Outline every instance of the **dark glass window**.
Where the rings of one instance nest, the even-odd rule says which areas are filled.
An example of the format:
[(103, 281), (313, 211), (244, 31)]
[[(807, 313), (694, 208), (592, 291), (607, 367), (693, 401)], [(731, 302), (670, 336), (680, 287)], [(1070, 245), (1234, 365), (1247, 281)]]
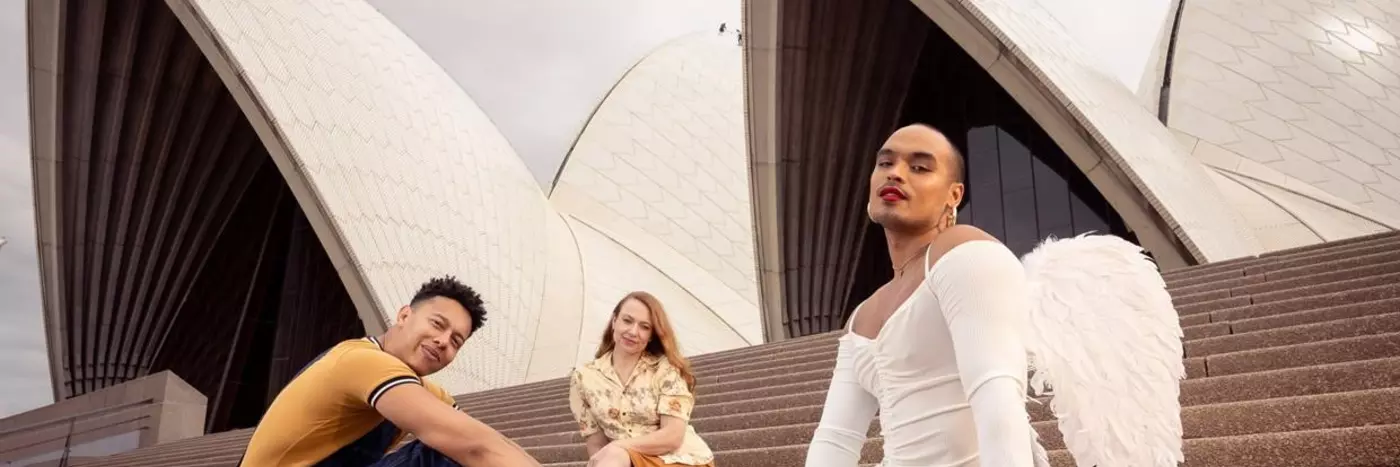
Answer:
[[(1088, 232), (1109, 233), (1137, 242), (1122, 220), (1083, 173), (1006, 91), (943, 31), (930, 27), (910, 88), (901, 107), (900, 124), (927, 123), (941, 130), (965, 155), (967, 192), (959, 211), (959, 223), (975, 225), (1002, 240), (1017, 256), (1028, 253), (1041, 241), (1052, 236), (1061, 238)], [(868, 224), (857, 269), (844, 312), (849, 316), (850, 310), (891, 278), (890, 267), (882, 230), (872, 223)]]

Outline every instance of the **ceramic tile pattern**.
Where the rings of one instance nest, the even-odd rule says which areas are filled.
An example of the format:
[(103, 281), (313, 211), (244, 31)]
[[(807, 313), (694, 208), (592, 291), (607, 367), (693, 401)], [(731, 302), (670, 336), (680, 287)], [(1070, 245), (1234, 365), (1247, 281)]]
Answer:
[[(277, 130), (310, 194), (302, 206), (326, 213), (354, 268), (367, 285), (381, 314), (397, 309), (425, 277), (453, 272), (482, 290), (494, 312), (489, 326), (470, 342), (469, 355), (436, 378), (456, 391), (472, 391), (547, 376), (567, 361), (533, 358), (536, 350), (573, 347), (580, 356), (596, 341), (596, 327), (621, 293), (646, 286), (663, 293), (696, 337), (686, 351), (710, 351), (756, 342), (760, 333), (745, 141), (741, 50), (722, 38), (695, 35), (666, 44), (638, 63), (601, 104), (572, 151), (549, 200), (487, 117), (436, 63), (378, 12), (360, 0), (305, 2), (182, 0), (193, 6)], [(1169, 131), (1122, 86), (1093, 67), (1036, 0), (961, 0), (950, 5), (916, 1), (927, 11), (956, 12), (994, 35), (1003, 52), (979, 55), (998, 78), (1039, 83), (1096, 150), (1085, 156), (1117, 170), (1200, 259), (1215, 260), (1386, 229), (1400, 214), (1400, 50), (1395, 35), (1400, 6), (1373, 0), (1188, 0), (1176, 59)], [(559, 307), (550, 297), (550, 276), (570, 281), (566, 295), (583, 298), (583, 307)], [(539, 332), (550, 312), (580, 330), (573, 345), (554, 341), (573, 331)], [(563, 266), (550, 263), (571, 241), (576, 249)]]
[(1214, 170), (1227, 174), (1220, 183), (1240, 183), (1260, 198), (1257, 203), (1231, 198), (1258, 233), (1270, 229), (1276, 246), (1338, 239), (1400, 227), (1400, 102), (1400, 3), (1368, 0), (1188, 0), (1180, 27), (1171, 93), (1169, 125), (1194, 145), (1193, 153)]
[[(558, 210), (603, 230), (598, 231), (618, 242), (695, 296), (695, 308), (673, 308), (688, 314), (714, 314), (751, 344), (761, 342), (749, 182), (744, 129), (742, 49), (729, 37), (700, 33), (682, 37), (656, 49), (628, 72), (602, 102), (572, 150), (550, 198)], [(603, 300), (609, 312), (616, 296)], [(590, 283), (596, 278), (590, 273), (585, 275)]]
[(350, 259), (371, 289), (378, 311), (387, 315), (408, 301), (422, 280), (449, 272), (479, 289), (491, 310), (487, 326), (469, 341), (462, 358), (433, 378), (460, 392), (523, 382), (540, 314), (546, 266), (544, 227), (549, 207), (537, 184), (490, 121), (450, 77), (407, 37), (365, 2), (350, 0), (308, 2), (193, 0), (189, 1), (232, 60), (242, 80), (271, 118), (294, 161), (316, 199), (299, 199), (305, 209), (323, 209), (345, 242)]
[(580, 194), (590, 196), (692, 260), (754, 304), (757, 300), (743, 114), (742, 50), (731, 38), (702, 33), (681, 38), (656, 50), (629, 71), (600, 106), (586, 126), (560, 175), (558, 186), (578, 189)]
[[(697, 312), (693, 310), (705, 310), (705, 306), (683, 287), (663, 274), (644, 259), (607, 235), (577, 221), (572, 222), (585, 265), (586, 291), (584, 312), (574, 364), (580, 364), (592, 359), (613, 308), (621, 297), (634, 290), (645, 290), (656, 296), (669, 311), (671, 323), (677, 334), (677, 341), (684, 355), (694, 355), (731, 349), (751, 345), (715, 313)], [(552, 377), (566, 376), (568, 372), (559, 372)]]
[[(603, 104), (580, 138), (556, 195), (573, 191), (599, 201), (560, 216), (496, 127), (461, 88), (401, 31), (362, 0), (333, 0), (317, 2), (183, 0), (206, 26), (277, 133), (275, 142), (289, 148), (291, 179), (310, 187), (302, 209), (324, 212), (345, 247), (351, 276), (359, 274), (373, 296), (373, 305), (387, 319), (427, 277), (451, 272), (480, 290), (491, 311), (486, 328), (471, 339), (455, 364), (432, 378), (458, 394), (560, 376), (586, 348), (597, 345), (597, 331), (616, 300), (629, 290), (650, 290), (667, 300), (689, 353), (727, 349), (761, 341), (758, 315), (744, 145), (740, 50), (730, 42), (697, 37), (662, 46), (630, 72)], [(605, 234), (569, 217), (574, 215), (625, 231)], [(562, 358), (540, 358), (539, 352), (559, 352)]]
[(1082, 49), (1075, 43), (1037, 0), (958, 0), (958, 9), (991, 32), (1006, 49), (991, 63), (984, 64), (997, 75), (999, 67), (1007, 66), (1009, 54), (1024, 68), (1016, 73), (1033, 83), (1042, 83), (1077, 126), (1104, 155), (1103, 161), (1122, 171), (1198, 259), (1212, 261), (1258, 253), (1260, 246), (1253, 233), (1234, 211), (1215, 202), (1222, 196), (1201, 165), (1175, 141), (1171, 133), (1139, 103), (1127, 88), (1091, 66)]

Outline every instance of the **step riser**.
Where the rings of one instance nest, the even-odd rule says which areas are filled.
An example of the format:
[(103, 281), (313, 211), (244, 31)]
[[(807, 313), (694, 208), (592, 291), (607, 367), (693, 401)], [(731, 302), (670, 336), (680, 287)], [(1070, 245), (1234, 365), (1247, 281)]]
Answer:
[[(1366, 372), (1370, 375), (1400, 375), (1400, 359), (1393, 359), (1389, 366), (1368, 369), (1352, 368), (1348, 371), (1316, 372), (1315, 368), (1304, 369), (1300, 372), (1294, 372), (1294, 376), (1267, 375), (1264, 379), (1270, 382), (1283, 382), (1290, 379), (1295, 381), (1288, 385), (1277, 385), (1266, 394), (1254, 394), (1248, 398), (1272, 397), (1279, 396), (1293, 396), (1291, 394), (1308, 393), (1308, 389), (1299, 390), (1297, 386), (1316, 386), (1311, 390), (1319, 390), (1314, 383), (1329, 380), (1333, 382), (1356, 382), (1365, 378)], [(1193, 390), (1193, 382), (1187, 380), (1183, 385), (1183, 403), (1190, 405), (1195, 401), (1200, 404), (1200, 398), (1194, 398), (1192, 394), (1199, 390)], [(722, 426), (707, 426), (697, 417), (696, 425), (703, 432), (714, 431)], [(826, 397), (824, 393), (818, 397), (811, 397), (814, 404), (809, 404), (812, 410), (819, 413), (819, 401)], [(1234, 386), (1242, 385), (1258, 387), (1264, 384), (1258, 380), (1252, 382), (1240, 382), (1236, 381)], [(1351, 387), (1344, 387), (1340, 390), (1346, 390), (1369, 389), (1365, 385), (1357, 386)], [(1373, 382), (1368, 385), (1381, 385), (1377, 387), (1386, 387), (1387, 383), (1400, 383), (1383, 381), (1378, 383)], [(1032, 405), (1027, 408), (1035, 414), (1035, 407), (1043, 407), (1043, 405)], [(1227, 386), (1225, 390), (1217, 390), (1217, 393), (1233, 393)], [(512, 438), (519, 438), (522, 433), (507, 433)], [(1035, 419), (1047, 419), (1043, 411)], [(1209, 383), (1216, 379), (1199, 381)], [(745, 412), (752, 415), (752, 411), (738, 411)], [(567, 421), (567, 425), (571, 425), (571, 421)], [(245, 438), (240, 442), (246, 442)]]
[[(1400, 234), (1391, 233), (1164, 273), (1181, 320), (1188, 378), (1180, 385), (1188, 467), (1400, 465), (1400, 358)], [(807, 441), (819, 420), (840, 331), (691, 357), (701, 389), (691, 423), (718, 453), (717, 463), (730, 467), (802, 466)], [(520, 443), (552, 467), (585, 467), (583, 448), (567, 405), (567, 379), (553, 379), (457, 397), (467, 411)], [(241, 430), (163, 445), (103, 459), (80, 459), (74, 465), (113, 466), (235, 465), (252, 431)], [(1032, 402), (1025, 407), (1045, 445), (1052, 450), (1063, 446), (1048, 406)], [(877, 424), (863, 450), (863, 463), (878, 461), (882, 442)], [(1066, 451), (1052, 451), (1054, 465), (1069, 465)]]
[(1389, 333), (1400, 332), (1400, 313), (1389, 314), (1364, 317), (1240, 333), (1185, 342), (1186, 357), (1205, 356), (1235, 352), (1293, 345), (1337, 339)]
[[(834, 334), (829, 336), (823, 335), (821, 339), (806, 340), (799, 346), (780, 352), (759, 354), (752, 358), (735, 360), (692, 365), (699, 382), (715, 382), (717, 377), (771, 368), (776, 365), (765, 357), (776, 358), (809, 355), (815, 350), (827, 348), (834, 345), (838, 336)], [(516, 393), (507, 393), (494, 391), (487, 397), (466, 396), (457, 398), (460, 406), (466, 407), (470, 406), (479, 411), (502, 404), (515, 405), (518, 398), (530, 396), (551, 395), (567, 390), (567, 375), (562, 375), (543, 384), (537, 384), (533, 390)], [(736, 371), (735, 365), (755, 365)]]
[[(756, 373), (771, 373), (773, 369), (780, 369), (796, 368), (814, 361), (834, 360), (836, 354), (834, 342), (822, 348), (805, 351), (802, 355), (770, 361), (760, 361), (750, 364), (733, 367), (729, 372), (710, 370), (697, 374), (697, 388), (708, 388), (722, 380), (733, 380), (732, 375), (746, 375)], [(552, 388), (547, 392), (497, 401), (488, 405), (474, 406), (459, 405), (482, 417), (517, 411), (522, 405), (545, 401), (561, 397), (567, 397), (568, 391), (567, 381), (561, 381), (558, 387)]]
[[(1209, 338), (1313, 324), (1400, 312), (1400, 300), (1381, 301), (1339, 306), (1330, 308), (1290, 312), (1269, 316), (1264, 313), (1276, 310), (1265, 309), (1237, 310), (1222, 312), (1220, 316), (1212, 315), (1193, 317), (1192, 322), (1213, 321), (1208, 324), (1197, 324), (1184, 327), (1183, 334), (1187, 343)], [(1259, 317), (1238, 318), (1258, 313)]]
[[(1237, 321), (1195, 325), (1183, 327), (1189, 357), (1259, 348), (1257, 343), (1232, 343), (1231, 340), (1257, 341), (1257, 337), (1239, 337), (1242, 333), (1333, 321), (1400, 311), (1400, 298), (1331, 308), (1266, 316)], [(469, 412), (480, 417), (493, 416), (531, 404), (567, 398), (567, 381), (561, 381), (548, 392), (533, 395), (498, 399), (479, 407), (468, 404), (461, 405)], [(814, 347), (808, 350), (807, 359), (784, 359), (785, 363), (772, 368), (782, 367), (786, 373), (828, 369), (830, 364), (823, 361), (834, 360), (836, 342), (832, 341), (821, 344), (826, 348)], [(698, 379), (702, 395), (708, 392), (721, 393), (725, 390), (717, 386), (724, 382), (755, 384), (747, 379), (754, 374), (768, 376), (768, 368), (726, 375), (712, 377), (702, 376)], [(1220, 312), (1216, 315), (1197, 315), (1183, 319), (1183, 322), (1196, 322), (1218, 316), (1217, 321), (1224, 321), (1232, 317), (1285, 312), (1293, 307), (1269, 307), (1262, 305), (1257, 308), (1238, 309)], [(1213, 340), (1209, 345), (1201, 346), (1192, 342), (1204, 339), (1229, 337), (1224, 340)], [(1343, 332), (1323, 340), (1352, 336)], [(769, 376), (779, 378), (784, 376)]]
[[(1272, 430), (1291, 431), (1337, 428), (1359, 425), (1381, 424), (1400, 419), (1400, 388), (1382, 390), (1190, 407), (1183, 409), (1182, 420), (1184, 437), (1188, 439), (1266, 433)], [(754, 425), (715, 427), (704, 427), (704, 438), (714, 451), (724, 451), (774, 447), (808, 443), (819, 422), (820, 411), (806, 411), (804, 417), (761, 422), (771, 428), (751, 429)], [(517, 441), (543, 463), (574, 461), (580, 459), (574, 454), (586, 452), (578, 435), (569, 432), (521, 439)], [(1063, 439), (1055, 420), (1033, 422), (1046, 450), (1064, 449)], [(867, 432), (869, 439), (882, 436), (878, 420), (873, 422)]]
[[(1400, 312), (1391, 315), (1366, 317), (1361, 320), (1333, 321), (1307, 325), (1306, 329), (1288, 328), (1251, 334), (1236, 334), (1185, 343), (1188, 356), (1195, 357), (1281, 346), (1268, 343), (1289, 340), (1304, 342), (1316, 340), (1327, 340), (1377, 334), (1384, 332), (1400, 332)], [(735, 391), (742, 391), (746, 394), (762, 394), (765, 388), (770, 390), (775, 387), (805, 387), (792, 384), (825, 384), (829, 380), (835, 352), (828, 352), (824, 358), (801, 364), (801, 373), (788, 373), (810, 379), (791, 381), (764, 380), (761, 374), (739, 380), (745, 385), (758, 387), (740, 389), (734, 386), (706, 390), (706, 386), (700, 386), (702, 406), (731, 400)], [(536, 405), (517, 404), (514, 411), (475, 412), (468, 407), (467, 411), (483, 422), (504, 430), (534, 424), (561, 424), (563, 415), (567, 413), (567, 388), (549, 399), (531, 401)], [(1207, 342), (1207, 347), (1196, 346), (1196, 342)], [(714, 402), (706, 397), (718, 397)]]
[(1328, 271), (1292, 279), (1284, 279), (1272, 278), (1261, 283), (1243, 286), (1232, 290), (1235, 295), (1258, 295), (1311, 285), (1318, 283), (1338, 283), (1358, 279), (1394, 274), (1400, 271), (1400, 263), (1380, 263), (1352, 268)]
[(1400, 387), (1400, 357), (1319, 366), (1294, 368), (1264, 372), (1186, 380), (1182, 382), (1180, 402), (1184, 406), (1189, 406), (1293, 396)]
[(1384, 358), (1400, 357), (1400, 333), (1384, 334), (1334, 340), (1300, 345), (1295, 347), (1266, 349), (1216, 355), (1204, 358), (1202, 376), (1224, 376), (1263, 371)]
[(1163, 276), (1172, 279), (1191, 276), (1197, 273), (1214, 272), (1231, 269), (1237, 269), (1270, 261), (1285, 261), (1300, 258), (1313, 258), (1330, 255), (1341, 252), (1348, 252), (1354, 255), (1360, 255), (1372, 251), (1384, 251), (1390, 243), (1400, 243), (1400, 237), (1393, 232), (1381, 233), (1330, 242), (1320, 245), (1312, 245), (1271, 252), (1255, 257), (1249, 257), (1226, 260), (1197, 266), (1164, 272)]
[[(1339, 394), (1185, 408), (1182, 415), (1184, 437), (1188, 439), (1268, 433), (1271, 429), (1294, 431), (1348, 427), (1350, 422), (1361, 425), (1380, 424), (1400, 418), (1400, 388), (1359, 393)], [(816, 416), (803, 422), (771, 428), (710, 432), (704, 439), (717, 452), (808, 444), (817, 426)], [(575, 440), (569, 440), (570, 446), (545, 445), (528, 451), (542, 462), (569, 462), (586, 457), (586, 449)], [(1063, 436), (1053, 420), (1033, 423), (1046, 450), (1064, 449)], [(878, 423), (873, 422), (866, 436), (873, 439), (881, 435)], [(1371, 407), (1392, 407), (1389, 411), (1371, 409)]]
[[(1205, 320), (1218, 321), (1243, 318), (1254, 315), (1260, 316), (1284, 313), (1333, 304), (1369, 300), (1400, 297), (1400, 284), (1336, 293), (1321, 293), (1309, 296), (1304, 292), (1291, 291), (1287, 294), (1279, 294), (1263, 298), (1271, 303), (1251, 305), (1251, 297), (1235, 297), (1187, 307), (1177, 307), (1183, 313), (1183, 326), (1197, 325)], [(485, 410), (492, 406), (516, 406), (519, 397), (530, 393), (522, 391), (521, 393), (502, 395), (508, 399), (459, 401), (464, 407), (482, 404), (472, 410), (478, 411)], [(797, 348), (782, 353), (800, 353), (832, 343), (837, 336), (833, 335), (805, 341)], [(555, 380), (552, 385), (536, 386), (542, 399), (557, 396), (565, 381)], [(756, 365), (751, 368), (773, 368), (785, 364), (738, 362), (717, 368), (748, 368), (741, 365)], [(1200, 338), (1226, 334), (1219, 329), (1200, 331), (1196, 334), (1189, 335), (1188, 338)], [(1200, 315), (1204, 313), (1226, 311), (1231, 313), (1212, 319)], [(697, 365), (697, 373), (704, 374), (708, 369)], [(1299, 298), (1293, 298), (1297, 295), (1305, 295)]]
[[(750, 356), (760, 357), (777, 352), (799, 351), (798, 349), (768, 348), (749, 347), (734, 350), (700, 356), (693, 359), (697, 370), (702, 369), (702, 364), (708, 362), (733, 362), (737, 357)], [(1251, 305), (1252, 301), (1246, 297), (1231, 297), (1224, 300), (1218, 300), (1208, 304), (1197, 303), (1189, 305), (1179, 305), (1177, 309), (1185, 315)], [(1291, 291), (1274, 295), (1265, 295), (1253, 298), (1256, 301), (1278, 301), (1299, 296), (1306, 296), (1325, 293), (1315, 289), (1314, 291)], [(834, 336), (817, 335), (804, 337), (801, 341), (790, 340), (772, 346), (785, 346), (822, 345), (827, 340), (836, 338)], [(512, 393), (498, 393), (494, 390), (489, 393), (475, 393), (480, 396), (487, 396), (491, 394), (520, 395), (536, 389), (548, 388), (549, 382), (532, 383), (532, 384)], [(1383, 267), (1396, 268), (1400, 261), (1400, 253), (1386, 253), (1386, 258), (1394, 256), (1397, 261), (1383, 264)], [(1315, 264), (1308, 264), (1305, 269), (1298, 272), (1316, 271), (1319, 266)], [(1392, 291), (1390, 296), (1400, 296), (1400, 293)], [(1400, 240), (1396, 240), (1396, 246), (1400, 248)], [(1338, 290), (1334, 288), (1325, 291)], [(1353, 258), (1353, 262), (1359, 261)]]
[(1400, 253), (1393, 249), (1386, 251), (1378, 251), (1359, 256), (1342, 255), (1312, 259), (1307, 258), (1286, 262), (1269, 262), (1240, 269), (1204, 273), (1186, 278), (1166, 280), (1167, 287), (1172, 290), (1214, 283), (1226, 284), (1230, 280), (1254, 276), (1262, 276), (1262, 282), (1270, 280), (1283, 280), (1299, 278), (1325, 271), (1337, 271), (1366, 266), (1400, 261)]
[[(1400, 386), (1400, 358), (1291, 369), (1186, 381), (1181, 386), (1183, 406), (1232, 402), (1290, 396), (1322, 394)], [(733, 424), (759, 423), (767, 416), (781, 421), (804, 416), (790, 411), (808, 411), (807, 417), (818, 417), (827, 392), (820, 390), (808, 393), (779, 396), (771, 398), (697, 407), (691, 421), (701, 433), (732, 428)], [(570, 431), (576, 429), (573, 418), (566, 412), (557, 416), (516, 427), (507, 426), (509, 422), (494, 426), (512, 439)], [(1054, 419), (1047, 404), (1030, 402), (1026, 407), (1034, 422)], [(1392, 375), (1367, 374), (1373, 371), (1392, 371)]]
[[(1256, 381), (1235, 381), (1236, 384), (1223, 387), (1217, 384), (1204, 390), (1193, 388), (1193, 381), (1189, 380), (1183, 383), (1183, 403), (1188, 406), (1213, 402), (1200, 398), (1191, 397), (1193, 392), (1208, 392), (1216, 394), (1229, 394), (1234, 393), (1229, 386), (1245, 385), (1257, 388), (1266, 385), (1266, 381), (1275, 383), (1269, 391), (1276, 394), (1254, 394), (1243, 399), (1259, 399), (1263, 397), (1282, 397), (1308, 393), (1309, 389), (1317, 393), (1339, 392), (1339, 390), (1356, 390), (1392, 387), (1400, 386), (1400, 358), (1381, 362), (1367, 362), (1322, 368), (1323, 372), (1316, 368), (1306, 368), (1273, 373), (1260, 378), (1223, 377), (1197, 381), (1208, 383), (1229, 379), (1236, 380), (1252, 379)], [(1318, 382), (1330, 382), (1351, 386), (1346, 387), (1319, 385)], [(820, 404), (811, 404), (811, 409), (819, 414)], [(1187, 416), (1193, 409), (1188, 408), (1183, 417)], [(1277, 384), (1288, 380), (1292, 380), (1290, 384)], [(520, 435), (507, 434), (514, 439)], [(1381, 377), (1367, 379), (1367, 375)], [(1027, 408), (1040, 406), (1030, 404)]]
[(1272, 293), (1262, 298), (1251, 296), (1232, 297), (1177, 308), (1178, 313), (1183, 317), (1206, 313), (1244, 309), (1267, 308), (1292, 311), (1330, 306), (1343, 303), (1351, 303), (1400, 297), (1400, 283), (1392, 282), (1384, 282), (1370, 287), (1326, 290), (1321, 288), (1293, 290)]
[(1252, 270), (1257, 271), (1260, 266), (1277, 265), (1274, 270), (1291, 268), (1306, 264), (1320, 264), (1355, 257), (1367, 256), (1395, 250), (1400, 238), (1391, 237), (1361, 244), (1329, 246), (1290, 255), (1272, 256), (1212, 263), (1191, 268), (1162, 272), (1163, 277), (1169, 285), (1180, 286), (1187, 281), (1204, 276), (1215, 277)]
[[(790, 339), (780, 342), (699, 355), (691, 358), (692, 367), (697, 369), (716, 363), (722, 363), (752, 356), (759, 356), (788, 350), (826, 340), (833, 340), (839, 336), (829, 333), (825, 333)], [(525, 394), (549, 387), (559, 382), (557, 378), (508, 387), (486, 390), (458, 396), (459, 403), (466, 401), (480, 402), (500, 396), (505, 396)]]
[[(1210, 314), (1211, 323), (1231, 322), (1237, 324), (1254, 323), (1253, 329), (1266, 329), (1277, 326), (1258, 324), (1267, 319), (1278, 319), (1290, 316), (1301, 316), (1311, 313), (1325, 318), (1340, 319), (1382, 313), (1400, 311), (1400, 298), (1385, 298), (1381, 299), (1351, 302), (1347, 301), (1330, 302), (1321, 307), (1279, 306), (1272, 304), (1257, 305), (1243, 308), (1217, 311)], [(1238, 330), (1240, 326), (1234, 326)]]
[[(750, 380), (754, 378), (760, 378), (773, 372), (769, 368), (728, 375), (697, 379), (697, 392), (704, 393), (706, 387), (732, 381), (737, 382)], [(822, 370), (829, 371), (834, 364), (834, 353), (830, 353), (827, 358), (820, 360), (806, 361), (789, 365), (783, 370), (795, 373), (806, 373), (811, 371)], [(567, 386), (560, 390), (555, 400), (566, 400), (568, 392)], [(521, 419), (519, 417), (534, 418), (534, 415), (527, 413), (519, 413), (508, 416), (512, 419)]]
[(1400, 262), (1361, 267), (1347, 270), (1322, 272), (1300, 278), (1268, 281), (1261, 276), (1247, 276), (1253, 278), (1251, 283), (1238, 286), (1221, 283), (1203, 285), (1201, 291), (1187, 290), (1172, 290), (1173, 304), (1178, 308), (1231, 297), (1253, 296), (1255, 304), (1275, 300), (1275, 294), (1291, 290), (1309, 288), (1326, 288), (1330, 292), (1345, 290), (1350, 288), (1375, 286), (1400, 282), (1396, 277), (1400, 277)]

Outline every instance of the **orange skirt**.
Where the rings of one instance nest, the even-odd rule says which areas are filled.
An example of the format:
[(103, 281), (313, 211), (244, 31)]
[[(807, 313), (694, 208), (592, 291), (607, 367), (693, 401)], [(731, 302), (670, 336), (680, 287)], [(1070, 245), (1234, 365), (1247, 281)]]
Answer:
[[(633, 467), (660, 467), (686, 465), (684, 464), (669, 464), (665, 462), (658, 456), (653, 456), (630, 450), (627, 450)], [(694, 467), (715, 467), (713, 460), (709, 463)]]

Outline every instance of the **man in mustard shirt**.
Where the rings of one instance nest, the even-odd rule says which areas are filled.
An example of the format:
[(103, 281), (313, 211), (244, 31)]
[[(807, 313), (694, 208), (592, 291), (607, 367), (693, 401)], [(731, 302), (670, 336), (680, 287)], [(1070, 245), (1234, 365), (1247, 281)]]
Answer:
[[(450, 276), (433, 279), (422, 285), (408, 305), (399, 308), (394, 325), (382, 335), (344, 341), (310, 362), (276, 397), (253, 434), (240, 465), (252, 467), (293, 466), (442, 466), (469, 465), (473, 467), (506, 466), (539, 466), (538, 462), (495, 430), (460, 411), (449, 393), (422, 377), (437, 372), (452, 362), (465, 340), (484, 325), (486, 311), (479, 295)], [(389, 454), (389, 451), (410, 432), (418, 439)]]

